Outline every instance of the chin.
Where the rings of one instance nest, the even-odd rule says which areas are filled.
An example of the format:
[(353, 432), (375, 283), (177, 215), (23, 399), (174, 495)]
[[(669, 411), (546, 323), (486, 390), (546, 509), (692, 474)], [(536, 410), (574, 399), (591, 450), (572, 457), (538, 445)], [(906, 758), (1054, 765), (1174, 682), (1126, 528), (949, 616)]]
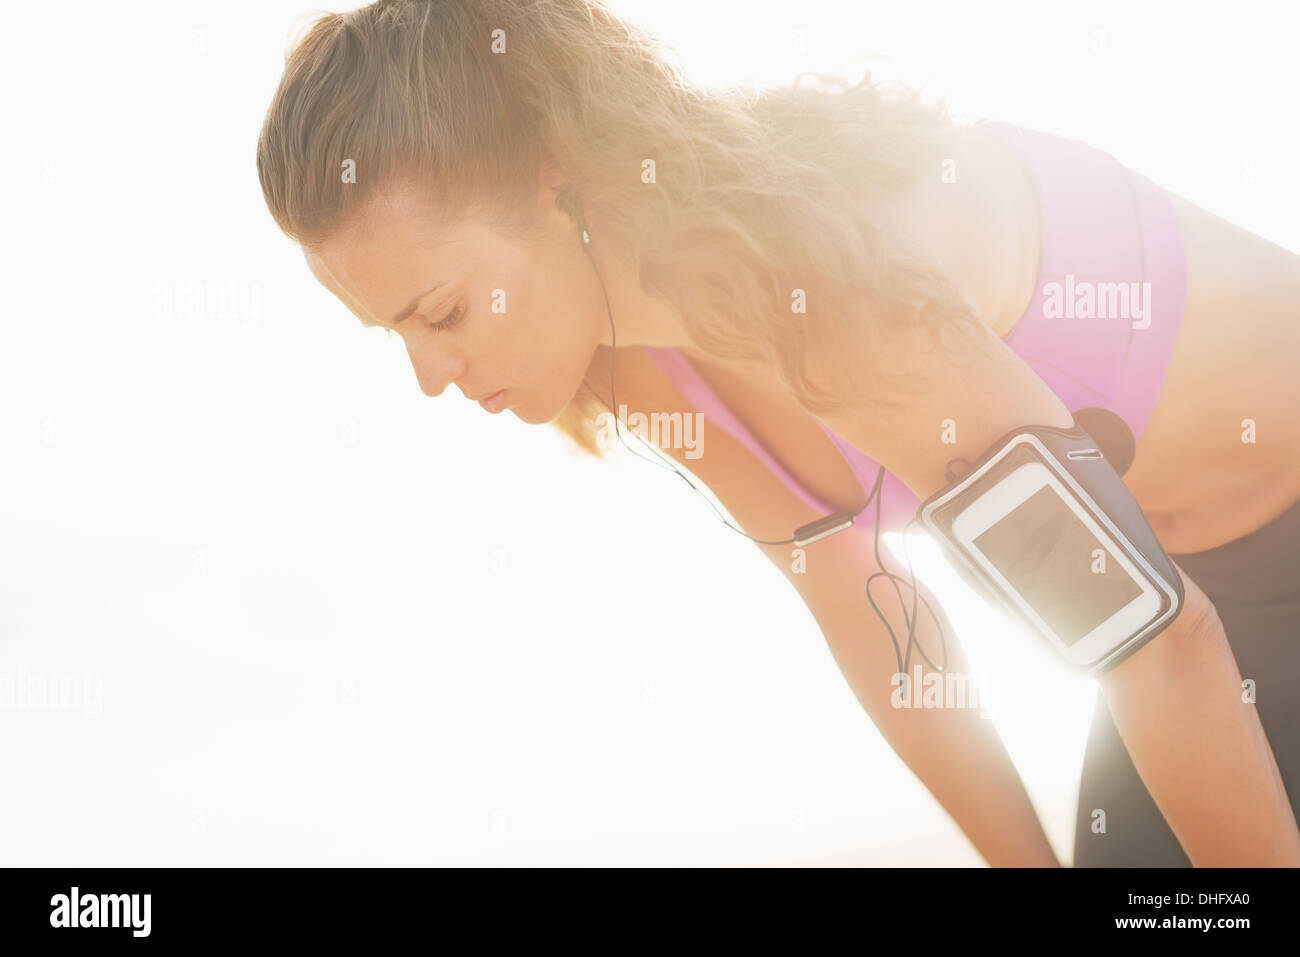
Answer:
[(522, 410), (517, 407), (512, 406), (510, 410), (515, 417), (526, 424), (535, 425), (547, 424), (552, 419), (546, 418), (538, 418), (529, 414), (526, 410)]
[(520, 387), (509, 408), (518, 420), (531, 425), (542, 425), (551, 423), (565, 411), (578, 393), (585, 388), (585, 374), (590, 361), (590, 356), (570, 373), (565, 370), (553, 370), (552, 374), (532, 377), (527, 387)]
[(535, 404), (525, 396), (519, 402), (513, 403), (508, 410), (519, 420), (531, 425), (540, 425), (550, 423), (563, 409), (557, 409), (551, 414), (539, 414)]
[(539, 396), (536, 392), (524, 393), (519, 401), (512, 404), (509, 409), (519, 420), (532, 425), (542, 425), (551, 423), (565, 411), (576, 392), (566, 392), (562, 390), (551, 390)]

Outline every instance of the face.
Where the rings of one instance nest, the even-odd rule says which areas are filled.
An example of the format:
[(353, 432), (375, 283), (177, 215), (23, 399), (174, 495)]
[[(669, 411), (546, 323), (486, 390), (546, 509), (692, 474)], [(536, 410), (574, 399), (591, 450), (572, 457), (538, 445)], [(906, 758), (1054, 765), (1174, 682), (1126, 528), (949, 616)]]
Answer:
[(504, 390), (488, 407), (489, 411), (511, 410), (520, 420), (537, 425), (554, 420), (578, 390), (607, 323), (601, 293), (574, 221), (555, 206), (553, 189), (539, 186), (536, 213), (540, 224), (538, 237), (523, 241), (495, 230), (480, 213), (471, 213), (454, 223), (438, 226), (414, 189), (396, 189), (382, 195), (358, 221), (305, 255), (311, 272), (364, 323), (394, 330), (403, 340), (421, 391), (435, 397), (453, 383), (467, 398), (482, 399)]

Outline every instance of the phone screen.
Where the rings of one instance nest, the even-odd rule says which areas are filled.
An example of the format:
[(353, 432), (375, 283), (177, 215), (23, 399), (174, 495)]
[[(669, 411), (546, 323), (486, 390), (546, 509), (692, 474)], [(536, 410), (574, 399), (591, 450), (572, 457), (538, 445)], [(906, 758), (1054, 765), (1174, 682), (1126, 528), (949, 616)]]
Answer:
[(1087, 527), (1051, 486), (1044, 485), (974, 539), (973, 543), (1067, 646), (1075, 644), (1143, 592), (1101, 541)]

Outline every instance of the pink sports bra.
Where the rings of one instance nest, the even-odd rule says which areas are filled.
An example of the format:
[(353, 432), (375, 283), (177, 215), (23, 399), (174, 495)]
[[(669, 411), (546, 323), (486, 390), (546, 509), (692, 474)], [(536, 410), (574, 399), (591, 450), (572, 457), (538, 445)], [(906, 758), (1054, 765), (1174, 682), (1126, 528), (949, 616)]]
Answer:
[[(1004, 340), (1053, 390), (1071, 412), (1087, 407), (1105, 407), (1122, 417), (1139, 437), (1155, 404), (1181, 324), (1186, 288), (1186, 268), (1180, 230), (1173, 205), (1165, 192), (1106, 153), (1075, 140), (986, 119), (979, 124), (994, 133), (1020, 157), (1034, 186), (1042, 235), (1035, 296)], [(644, 347), (647, 353), (711, 425), (721, 427), (738, 440), (803, 501), (823, 515), (837, 510), (808, 491), (781, 466), (703, 380), (686, 357), (673, 348)], [(891, 473), (886, 473), (881, 487), (881, 532), (900, 530), (914, 515), (920, 499)], [(875, 483), (878, 464), (817, 421), (863, 485), (864, 499)], [(874, 531), (874, 502), (849, 530), (869, 535)]]

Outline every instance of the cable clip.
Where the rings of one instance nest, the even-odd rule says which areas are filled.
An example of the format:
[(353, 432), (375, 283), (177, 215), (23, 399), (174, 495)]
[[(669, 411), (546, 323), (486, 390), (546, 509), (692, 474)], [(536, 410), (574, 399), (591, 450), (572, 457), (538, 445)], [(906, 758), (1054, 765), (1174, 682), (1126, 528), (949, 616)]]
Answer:
[(800, 547), (818, 541), (846, 528), (851, 527), (854, 523), (854, 514), (846, 512), (838, 512), (800, 527), (793, 532), (793, 543)]

